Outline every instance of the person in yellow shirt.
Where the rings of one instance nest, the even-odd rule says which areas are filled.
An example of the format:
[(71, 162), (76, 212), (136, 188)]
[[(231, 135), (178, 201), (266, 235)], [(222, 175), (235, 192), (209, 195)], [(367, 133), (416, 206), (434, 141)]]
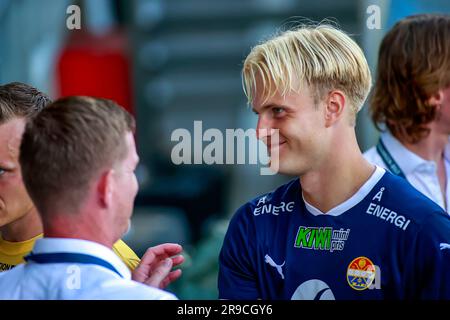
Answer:
[[(47, 96), (38, 90), (26, 84), (16, 82), (0, 86), (0, 272), (9, 270), (19, 264), (24, 263), (24, 257), (30, 253), (36, 240), (43, 236), (43, 227), (37, 211), (25, 188), (22, 178), (20, 165), (18, 160), (20, 144), (25, 125), (27, 119), (31, 119), (51, 102)], [(151, 278), (150, 269), (155, 276), (151, 283), (158, 287), (164, 287), (181, 276), (181, 270), (171, 271), (172, 267), (181, 264), (184, 259), (180, 254), (183, 248), (177, 244), (163, 244), (149, 249), (144, 256), (145, 263), (140, 263), (141, 261), (131, 248), (122, 240), (118, 240), (113, 246), (113, 250), (133, 273), (142, 277), (142, 273)], [(173, 264), (169, 267), (161, 262), (170, 257)], [(159, 272), (155, 272), (156, 268), (160, 268)]]
[[(4, 239), (2, 235), (0, 235), (0, 272), (6, 271), (13, 268), (17, 265), (25, 262), (23, 258), (31, 252), (35, 242), (37, 239), (42, 238), (43, 234), (39, 233), (38, 235), (27, 240), (21, 241), (9, 241)], [(123, 241), (119, 240), (114, 244), (113, 250), (116, 254), (126, 265), (131, 271), (134, 271), (141, 261), (132, 249)], [(0, 124), (0, 132), (2, 130)]]

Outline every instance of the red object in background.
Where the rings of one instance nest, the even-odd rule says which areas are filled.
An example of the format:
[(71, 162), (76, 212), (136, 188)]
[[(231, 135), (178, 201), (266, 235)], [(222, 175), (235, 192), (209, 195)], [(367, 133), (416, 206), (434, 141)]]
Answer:
[(63, 48), (57, 64), (57, 83), (59, 96), (62, 97), (73, 95), (84, 95), (105, 98), (113, 100), (134, 115), (134, 110), (132, 102), (131, 83), (131, 64), (128, 55), (128, 48), (125, 34), (120, 30), (115, 30), (103, 35), (94, 35), (84, 31), (70, 32), (66, 47)]

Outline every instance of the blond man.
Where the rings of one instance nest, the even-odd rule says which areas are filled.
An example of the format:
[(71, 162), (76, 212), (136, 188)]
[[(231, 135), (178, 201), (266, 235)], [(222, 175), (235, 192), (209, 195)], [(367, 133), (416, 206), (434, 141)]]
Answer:
[(266, 144), (271, 157), (271, 165), (281, 173), (297, 176), (294, 180), (243, 205), (232, 218), (220, 253), (219, 296), (224, 299), (379, 299), (450, 298), (450, 244), (450, 220), (441, 208), (415, 190), (405, 181), (367, 162), (362, 155), (357, 143), (355, 132), (355, 118), (370, 90), (371, 76), (364, 54), (355, 42), (343, 32), (327, 25), (301, 27), (281, 34), (253, 48), (243, 64), (244, 89), (258, 117), (258, 135)]

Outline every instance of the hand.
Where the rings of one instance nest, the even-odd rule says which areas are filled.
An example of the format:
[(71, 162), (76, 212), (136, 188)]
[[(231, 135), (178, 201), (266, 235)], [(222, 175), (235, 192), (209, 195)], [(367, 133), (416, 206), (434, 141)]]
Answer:
[(171, 272), (172, 268), (184, 262), (184, 256), (179, 255), (182, 251), (182, 246), (174, 243), (165, 243), (148, 249), (142, 258), (140, 263), (132, 274), (132, 279), (145, 284), (151, 286), (163, 289), (180, 277), (182, 273), (180, 269)]

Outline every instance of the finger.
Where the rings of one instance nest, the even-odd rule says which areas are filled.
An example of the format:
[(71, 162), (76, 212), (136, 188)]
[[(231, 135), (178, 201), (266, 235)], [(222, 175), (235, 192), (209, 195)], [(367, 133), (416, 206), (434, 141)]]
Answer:
[(141, 259), (140, 265), (148, 265), (152, 263), (155, 259), (156, 257), (155, 253), (152, 249), (154, 248), (148, 248), (144, 254)]
[(141, 261), (145, 264), (150, 264), (156, 259), (162, 260), (168, 257), (178, 254), (182, 252), (182, 246), (178, 244), (172, 243), (167, 243), (155, 246), (148, 249), (147, 250), (141, 259)]
[(164, 243), (154, 247), (148, 248), (144, 255), (142, 256), (141, 260), (141, 264), (146, 265), (150, 265), (156, 262), (161, 261), (172, 256), (179, 254), (183, 251), (183, 247), (181, 245), (174, 243)]
[(135, 281), (143, 283), (148, 277), (147, 274), (146, 270), (143, 270), (142, 265), (139, 265), (134, 271), (133, 269), (132, 275), (132, 279)]
[(182, 270), (180, 269), (179, 269), (169, 273), (169, 274), (161, 283), (160, 288), (163, 289), (167, 287), (168, 285), (178, 279), (182, 274)]
[(172, 256), (181, 253), (183, 249), (181, 245), (174, 243), (164, 243), (150, 248), (154, 253), (156, 255), (163, 255)]
[(165, 259), (165, 260), (158, 264), (158, 265), (153, 271), (151, 275), (145, 282), (148, 285), (159, 288), (162, 284), (164, 279), (170, 275), (172, 267), (172, 260), (170, 259)]
[(176, 269), (178, 270), (175, 270), (169, 273), (168, 277), (166, 278), (168, 278), (170, 282), (172, 282), (179, 278), (182, 274), (182, 270), (180, 269)]
[(177, 266), (183, 263), (185, 260), (184, 256), (180, 255), (174, 257), (172, 257), (173, 267)]

